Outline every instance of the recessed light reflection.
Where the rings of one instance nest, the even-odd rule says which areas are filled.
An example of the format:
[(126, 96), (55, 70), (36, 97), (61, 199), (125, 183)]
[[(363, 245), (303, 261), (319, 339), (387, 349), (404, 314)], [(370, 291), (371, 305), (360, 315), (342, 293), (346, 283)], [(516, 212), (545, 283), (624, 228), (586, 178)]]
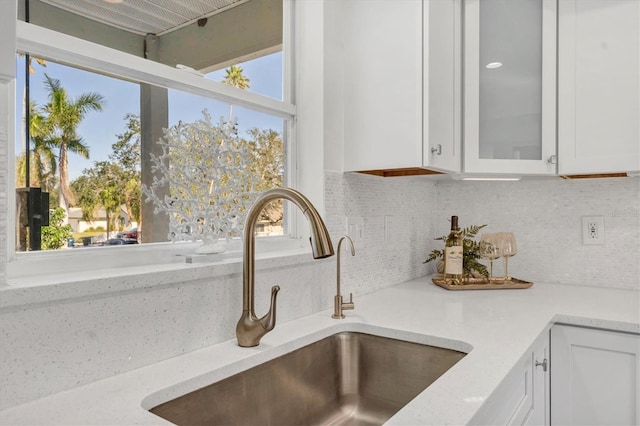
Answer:
[(500, 62), (492, 62), (486, 65), (487, 70), (488, 69), (494, 69), (502, 67), (503, 64)]

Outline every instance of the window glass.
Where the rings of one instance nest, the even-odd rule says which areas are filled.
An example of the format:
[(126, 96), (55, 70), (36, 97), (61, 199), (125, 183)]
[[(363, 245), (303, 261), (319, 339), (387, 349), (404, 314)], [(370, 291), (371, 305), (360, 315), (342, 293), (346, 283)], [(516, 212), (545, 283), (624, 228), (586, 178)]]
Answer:
[[(26, 105), (29, 105), (29, 193), (38, 188), (49, 195), (49, 226), (40, 227), (40, 236), (27, 216), (27, 196), (20, 214), (16, 242), (17, 251), (34, 250), (33, 238), (41, 238), (41, 249), (48, 250), (76, 247), (97, 247), (163, 241), (180, 231), (186, 239), (198, 239), (193, 233), (224, 225), (205, 214), (194, 214), (195, 205), (181, 206), (183, 215), (175, 209), (187, 195), (178, 188), (188, 179), (189, 194), (201, 202), (212, 203), (212, 193), (221, 194), (228, 188), (222, 184), (234, 177), (233, 172), (215, 175), (217, 168), (225, 168), (218, 152), (226, 152), (219, 138), (202, 143), (198, 138), (220, 130), (245, 158), (234, 165), (242, 167), (244, 175), (236, 179), (251, 178), (253, 193), (284, 185), (285, 175), (285, 119), (179, 91), (155, 88), (150, 95), (137, 83), (33, 57), (17, 54), (18, 77), (16, 95), (16, 189), (26, 187)], [(261, 214), (259, 235), (281, 235), (283, 231), (283, 211), (281, 203), (275, 202)], [(159, 191), (158, 203), (143, 191), (145, 183), (148, 191), (154, 194), (153, 181), (164, 176), (153, 161), (153, 156), (168, 163), (164, 175), (172, 180), (165, 192)], [(258, 65), (246, 62), (246, 80), (260, 82), (260, 69), (271, 61), (257, 61)], [(199, 128), (200, 132), (187, 138), (175, 137), (177, 130)], [(248, 203), (247, 199), (231, 195), (224, 203), (230, 210), (240, 201)], [(140, 111), (148, 95), (155, 102), (149, 111)], [(208, 180), (199, 183), (193, 171), (198, 167)], [(156, 209), (167, 213), (165, 222), (143, 218), (157, 219)], [(271, 88), (267, 84), (259, 83), (272, 92), (283, 91), (280, 83)], [(236, 224), (223, 236), (237, 236), (239, 229)], [(26, 98), (26, 66), (30, 66), (28, 99)], [(245, 68), (229, 70), (242, 80)], [(197, 208), (206, 213), (211, 207), (200, 204)], [(171, 146), (169, 142), (178, 144), (163, 154), (162, 148)], [(163, 205), (165, 195), (174, 199)], [(191, 174), (181, 180), (179, 173)], [(150, 143), (143, 142), (148, 137), (155, 138)], [(244, 210), (239, 208), (236, 222)], [(165, 102), (166, 109), (156, 106)]]
[[(198, 180), (203, 183), (210, 182), (210, 186), (200, 184), (200, 193), (196, 190), (170, 194), (181, 202), (188, 197), (194, 197), (201, 202), (206, 198), (211, 205), (210, 194), (213, 190), (223, 194), (227, 188), (228, 180), (234, 179), (239, 183), (234, 186), (248, 188), (251, 193), (250, 199), (243, 201), (231, 196), (223, 204), (228, 208), (236, 202), (242, 202), (239, 213), (242, 226), (246, 210), (257, 193), (270, 189), (284, 186), (286, 174), (285, 165), (286, 142), (285, 133), (286, 123), (284, 119), (241, 107), (176, 91), (169, 90), (169, 123), (172, 130), (180, 126), (204, 125), (205, 132), (198, 131), (195, 135), (184, 139), (185, 144), (191, 146), (193, 141), (197, 141), (195, 150), (202, 153), (198, 160), (204, 163), (205, 169), (197, 176), (188, 176), (191, 181)], [(225, 167), (225, 160), (214, 150), (219, 146), (209, 140), (199, 140), (210, 135), (210, 127), (223, 134), (235, 144), (237, 157), (235, 167), (241, 170), (220, 175), (213, 169)], [(282, 200), (276, 200), (264, 209), (258, 222), (263, 226), (259, 236), (284, 235), (284, 214)], [(191, 160), (177, 159), (173, 162), (187, 168), (195, 163)], [(186, 233), (193, 228), (201, 225), (197, 219), (196, 223), (180, 228)], [(241, 226), (231, 231), (230, 237), (240, 236)], [(186, 157), (193, 151), (189, 148), (183, 151)]]
[(249, 61), (245, 63), (239, 63), (224, 69), (207, 73), (206, 77), (218, 82), (222, 82), (273, 98), (283, 100), (282, 73), (282, 52), (277, 52), (272, 54)]

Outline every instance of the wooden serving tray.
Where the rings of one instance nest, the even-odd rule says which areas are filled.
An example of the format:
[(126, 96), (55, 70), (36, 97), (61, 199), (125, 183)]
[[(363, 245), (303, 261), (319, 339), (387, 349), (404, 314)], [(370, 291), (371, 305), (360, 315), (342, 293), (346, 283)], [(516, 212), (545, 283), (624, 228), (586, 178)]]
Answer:
[(495, 278), (490, 281), (485, 278), (471, 278), (463, 282), (463, 284), (452, 284), (446, 283), (445, 279), (441, 277), (437, 278), (432, 278), (433, 283), (447, 290), (487, 290), (510, 289), (523, 289), (530, 288), (533, 284), (532, 282), (524, 281), (513, 277), (508, 280), (495, 279)]

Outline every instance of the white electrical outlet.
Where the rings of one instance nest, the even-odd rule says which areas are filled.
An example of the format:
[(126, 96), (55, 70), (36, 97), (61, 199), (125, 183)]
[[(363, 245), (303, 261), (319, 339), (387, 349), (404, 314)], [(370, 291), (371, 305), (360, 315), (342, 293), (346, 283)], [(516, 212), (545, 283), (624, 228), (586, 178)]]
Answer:
[(351, 238), (353, 242), (357, 242), (362, 240), (364, 236), (364, 217), (347, 217), (345, 221), (346, 223), (346, 234)]
[(601, 245), (605, 244), (605, 235), (604, 216), (582, 216), (582, 235), (583, 245)]

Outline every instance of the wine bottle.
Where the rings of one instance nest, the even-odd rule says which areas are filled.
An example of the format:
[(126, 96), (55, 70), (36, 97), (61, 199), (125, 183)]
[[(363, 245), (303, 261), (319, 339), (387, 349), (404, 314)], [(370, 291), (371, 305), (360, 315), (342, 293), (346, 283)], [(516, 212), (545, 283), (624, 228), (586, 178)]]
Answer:
[(446, 239), (444, 260), (445, 262), (445, 280), (447, 283), (460, 284), (462, 283), (463, 271), (463, 241), (458, 228), (458, 216), (451, 216), (451, 230)]

